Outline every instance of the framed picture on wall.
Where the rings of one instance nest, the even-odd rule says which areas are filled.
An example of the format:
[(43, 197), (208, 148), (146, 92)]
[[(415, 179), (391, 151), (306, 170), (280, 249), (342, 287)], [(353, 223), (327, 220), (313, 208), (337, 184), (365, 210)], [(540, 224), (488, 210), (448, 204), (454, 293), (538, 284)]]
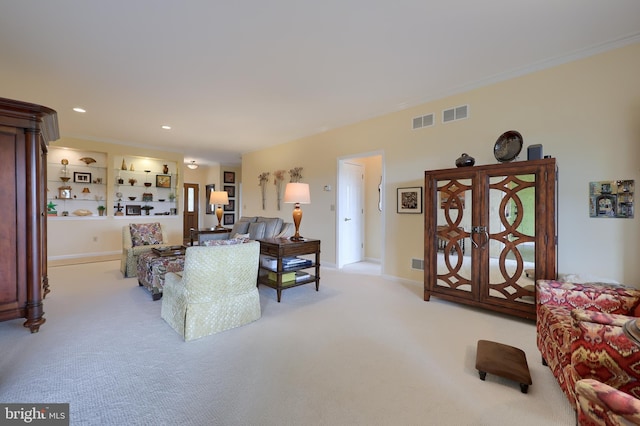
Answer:
[(223, 176), (223, 183), (235, 184), (235, 172), (228, 171), (224, 171)]
[(422, 214), (422, 187), (407, 187), (405, 188), (397, 188), (397, 213)]
[(206, 188), (205, 196), (206, 214), (213, 214), (216, 212), (212, 209), (212, 205), (209, 203), (211, 192), (215, 190), (215, 184), (209, 184), (205, 186)]
[(228, 197), (231, 198), (235, 198), (235, 191), (236, 189), (234, 185), (224, 185), (223, 187), (223, 191), (225, 191), (228, 193)]
[(233, 225), (235, 222), (235, 214), (233, 213), (225, 213), (223, 216), (223, 225)]
[(223, 209), (224, 211), (233, 212), (235, 211), (235, 200), (231, 199), (228, 200), (229, 204), (223, 206)]

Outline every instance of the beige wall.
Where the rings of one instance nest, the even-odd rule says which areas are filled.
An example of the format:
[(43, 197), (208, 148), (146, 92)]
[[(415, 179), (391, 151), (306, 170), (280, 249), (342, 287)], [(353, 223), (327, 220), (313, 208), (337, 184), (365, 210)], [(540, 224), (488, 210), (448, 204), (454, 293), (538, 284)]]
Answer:
[[(303, 182), (310, 183), (312, 204), (305, 206), (301, 234), (322, 239), (322, 259), (326, 264), (336, 263), (336, 220), (335, 215), (336, 191), (322, 191), (324, 184), (336, 188), (337, 158), (375, 151), (384, 151), (384, 219), (382, 236), (385, 246), (382, 258), (383, 274), (422, 282), (422, 272), (410, 269), (410, 259), (423, 257), (423, 215), (402, 215), (395, 212), (396, 187), (423, 186), (424, 170), (454, 167), (454, 160), (463, 152), (474, 156), (477, 164), (494, 164), (493, 145), (500, 134), (513, 128), (523, 134), (525, 146), (519, 160), (526, 159), (526, 145), (543, 144), (545, 153), (557, 158), (559, 168), (558, 243), (559, 272), (589, 274), (621, 281), (640, 287), (640, 271), (636, 265), (640, 233), (638, 213), (634, 219), (595, 219), (588, 216), (588, 185), (589, 181), (624, 179), (639, 180), (640, 140), (640, 43), (623, 48), (424, 104), (419, 106), (306, 138), (244, 155), (242, 168), (245, 179), (243, 190), (244, 213), (290, 218), (290, 207), (275, 210), (274, 194), (268, 190), (267, 208), (262, 211), (257, 177), (261, 172), (303, 167)], [(470, 118), (442, 125), (441, 118), (442, 109), (469, 104)], [(435, 112), (436, 126), (411, 131), (412, 117)]]

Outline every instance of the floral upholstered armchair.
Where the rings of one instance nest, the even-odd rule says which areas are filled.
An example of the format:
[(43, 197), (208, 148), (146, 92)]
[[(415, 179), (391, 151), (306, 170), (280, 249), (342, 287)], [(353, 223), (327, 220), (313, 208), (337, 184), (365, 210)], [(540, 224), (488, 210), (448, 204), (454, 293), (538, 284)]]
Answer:
[(169, 272), (165, 275), (161, 311), (161, 317), (187, 341), (202, 337), (247, 324), (260, 318), (261, 312), (257, 280), (259, 261), (259, 245), (257, 241), (229, 240), (218, 245), (187, 247), (185, 255), (184, 270), (181, 274)]
[(549, 366), (553, 374), (572, 405), (576, 406), (576, 383), (583, 379), (594, 379), (605, 384), (635, 397), (640, 397), (640, 348), (624, 334), (623, 325), (631, 319), (638, 316), (640, 300), (640, 290), (634, 288), (593, 283), (581, 284), (548, 280), (538, 280), (536, 284), (537, 288), (537, 344), (542, 356), (543, 363)]
[(635, 425), (640, 424), (640, 400), (628, 394), (593, 379), (584, 379), (576, 382), (577, 412), (578, 426), (612, 426)]
[(122, 228), (122, 238), (123, 244), (121, 260), (121, 271), (125, 277), (136, 277), (137, 273), (137, 264), (138, 256), (142, 253), (150, 251), (154, 248), (169, 246), (167, 234), (159, 222), (149, 223), (130, 224)]

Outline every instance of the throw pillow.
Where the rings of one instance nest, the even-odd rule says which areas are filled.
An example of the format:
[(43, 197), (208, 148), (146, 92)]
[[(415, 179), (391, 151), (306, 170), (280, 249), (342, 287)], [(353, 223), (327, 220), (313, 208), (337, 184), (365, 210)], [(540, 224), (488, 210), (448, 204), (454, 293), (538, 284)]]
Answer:
[(289, 238), (295, 234), (295, 227), (293, 223), (284, 223), (282, 227), (282, 231), (274, 237), (277, 238)]
[(263, 238), (265, 233), (265, 223), (263, 222), (253, 222), (255, 223), (250, 223), (248, 231), (249, 231), (250, 237), (251, 239), (255, 240)]
[(133, 247), (145, 245), (149, 245), (162, 244), (163, 242), (162, 229), (160, 223), (156, 222), (157, 223), (133, 224), (129, 225), (132, 242)]
[(243, 244), (245, 241), (244, 239), (237, 239), (233, 238), (235, 239), (221, 240), (209, 240), (205, 241), (203, 245), (206, 246), (216, 246)]
[(237, 221), (233, 226), (231, 231), (231, 235), (248, 233), (248, 229), (251, 222), (242, 220), (241, 221)]
[(250, 238), (250, 234), (248, 233), (241, 234), (239, 233), (235, 233), (237, 234), (233, 235), (232, 239), (248, 239)]

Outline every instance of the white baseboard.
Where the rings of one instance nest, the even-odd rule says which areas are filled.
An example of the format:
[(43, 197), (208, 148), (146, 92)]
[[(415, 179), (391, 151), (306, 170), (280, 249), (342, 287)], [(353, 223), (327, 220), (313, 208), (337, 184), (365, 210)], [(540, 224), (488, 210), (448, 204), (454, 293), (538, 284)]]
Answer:
[(119, 260), (122, 254), (119, 250), (112, 252), (88, 253), (82, 254), (78, 254), (55, 256), (49, 256), (47, 259), (48, 266), (52, 267), (68, 265), (89, 263), (106, 261)]

